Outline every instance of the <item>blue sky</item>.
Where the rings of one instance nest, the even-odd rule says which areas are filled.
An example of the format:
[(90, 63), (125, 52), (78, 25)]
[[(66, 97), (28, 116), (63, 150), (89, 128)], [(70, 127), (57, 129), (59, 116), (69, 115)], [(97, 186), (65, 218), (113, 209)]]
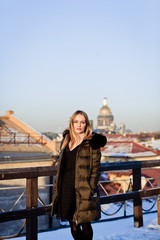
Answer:
[(160, 130), (160, 52), (160, 14), (160, 0), (154, 0), (112, 0), (66, 0), (0, 0), (0, 29), (1, 33), (0, 42), (0, 84), (1, 88), (0, 101), (0, 116), (5, 115), (6, 110), (13, 110), (16, 116), (28, 123), (40, 131), (55, 131), (64, 130), (72, 113), (78, 109), (86, 111), (90, 119), (94, 120), (94, 127), (97, 123), (96, 119), (104, 97), (108, 98), (108, 104), (112, 111), (117, 126), (124, 122), (126, 127), (136, 132), (141, 131), (155, 131)]

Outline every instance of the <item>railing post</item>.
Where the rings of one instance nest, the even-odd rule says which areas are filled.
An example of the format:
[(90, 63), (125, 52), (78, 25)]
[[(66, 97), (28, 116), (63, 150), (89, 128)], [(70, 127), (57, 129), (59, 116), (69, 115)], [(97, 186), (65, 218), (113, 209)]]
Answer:
[[(26, 179), (26, 208), (36, 208), (38, 205), (38, 178), (28, 178), (30, 179)], [(38, 239), (37, 234), (38, 229), (37, 216), (33, 216), (26, 219), (26, 240), (36, 240)]]
[[(143, 222), (142, 205), (142, 200), (139, 196), (138, 198), (134, 199), (134, 227), (139, 227), (143, 226)], [(135, 168), (137, 169), (133, 169), (133, 191), (136, 191), (141, 190), (141, 168)]]
[(16, 133), (14, 133), (14, 146), (16, 143)]
[(30, 134), (28, 132), (28, 146), (30, 143)]
[[(49, 189), (49, 203), (53, 202), (52, 201), (52, 197), (53, 191), (52, 192), (53, 188), (53, 187), (50, 186)], [(52, 225), (53, 221), (52, 222), (52, 218), (49, 214), (49, 228), (52, 229)], [(52, 186), (53, 184), (53, 176), (50, 176), (49, 178), (49, 182)]]
[(124, 217), (126, 217), (126, 201), (124, 201)]
[(160, 195), (158, 195), (157, 206), (158, 219), (158, 223), (160, 226)]
[[(157, 207), (158, 221), (159, 226), (160, 224), (160, 194), (158, 196), (157, 203)], [(158, 178), (158, 187), (160, 187), (160, 178)]]

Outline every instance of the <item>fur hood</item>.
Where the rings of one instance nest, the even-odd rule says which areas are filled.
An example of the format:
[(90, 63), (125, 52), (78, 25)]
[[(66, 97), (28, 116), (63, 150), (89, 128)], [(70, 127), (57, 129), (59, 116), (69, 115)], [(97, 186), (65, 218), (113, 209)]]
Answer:
[(107, 142), (107, 140), (106, 136), (102, 135), (103, 134), (98, 134), (93, 132), (92, 135), (92, 137), (90, 141), (91, 145), (91, 146), (93, 149), (97, 149), (105, 146)]
[[(104, 137), (104, 135), (93, 132), (92, 133), (91, 139), (87, 139), (83, 141), (85, 141), (89, 140), (92, 148), (95, 149), (97, 149), (105, 146), (107, 142), (107, 139), (105, 135)], [(64, 138), (68, 133), (69, 135), (69, 131), (67, 128), (63, 133), (63, 140)]]

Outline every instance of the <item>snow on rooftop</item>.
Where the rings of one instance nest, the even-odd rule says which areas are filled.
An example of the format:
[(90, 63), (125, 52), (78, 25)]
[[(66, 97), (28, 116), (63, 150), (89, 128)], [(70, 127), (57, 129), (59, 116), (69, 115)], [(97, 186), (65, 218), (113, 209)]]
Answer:
[(143, 146), (143, 145), (133, 142), (108, 142), (105, 148), (101, 151), (102, 155), (102, 156), (106, 156), (123, 157), (130, 157), (147, 156), (156, 156), (156, 153), (150, 149)]
[(160, 139), (156, 139), (158, 140), (154, 140), (152, 144), (151, 144), (153, 148), (158, 150), (159, 149), (160, 151)]
[[(133, 225), (133, 217), (129, 218), (118, 220), (106, 222), (100, 222), (94, 223), (92, 224), (94, 235), (93, 240), (134, 240), (138, 239), (143, 240), (160, 240), (160, 225), (157, 224), (157, 213), (151, 213), (149, 214), (143, 215), (143, 218), (144, 226), (140, 228), (135, 228)], [(65, 239), (66, 240), (73, 240), (73, 239), (70, 232), (70, 228), (64, 228), (56, 230), (42, 233), (38, 233), (38, 239), (41, 240), (53, 240), (53, 239), (57, 240), (57, 239), (61, 240)], [(25, 237), (19, 237), (15, 239), (18, 240), (25, 240)]]

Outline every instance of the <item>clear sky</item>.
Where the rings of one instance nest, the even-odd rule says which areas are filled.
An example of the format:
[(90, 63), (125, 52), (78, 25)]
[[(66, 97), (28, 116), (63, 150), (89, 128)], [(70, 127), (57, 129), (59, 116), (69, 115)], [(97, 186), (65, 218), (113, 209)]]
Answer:
[(86, 111), (90, 119), (94, 120), (94, 128), (97, 123), (97, 116), (102, 105), (102, 101), (105, 96), (108, 100), (108, 105), (112, 111), (116, 125), (125, 124), (127, 128), (136, 132), (141, 131), (155, 131), (160, 130), (160, 13), (160, 0), (154, 0), (31, 0), (0, 0), (0, 107), (0, 115), (3, 116), (7, 110), (13, 110), (15, 115), (40, 131), (57, 131), (68, 126), (68, 121), (73, 112), (79, 109)]

